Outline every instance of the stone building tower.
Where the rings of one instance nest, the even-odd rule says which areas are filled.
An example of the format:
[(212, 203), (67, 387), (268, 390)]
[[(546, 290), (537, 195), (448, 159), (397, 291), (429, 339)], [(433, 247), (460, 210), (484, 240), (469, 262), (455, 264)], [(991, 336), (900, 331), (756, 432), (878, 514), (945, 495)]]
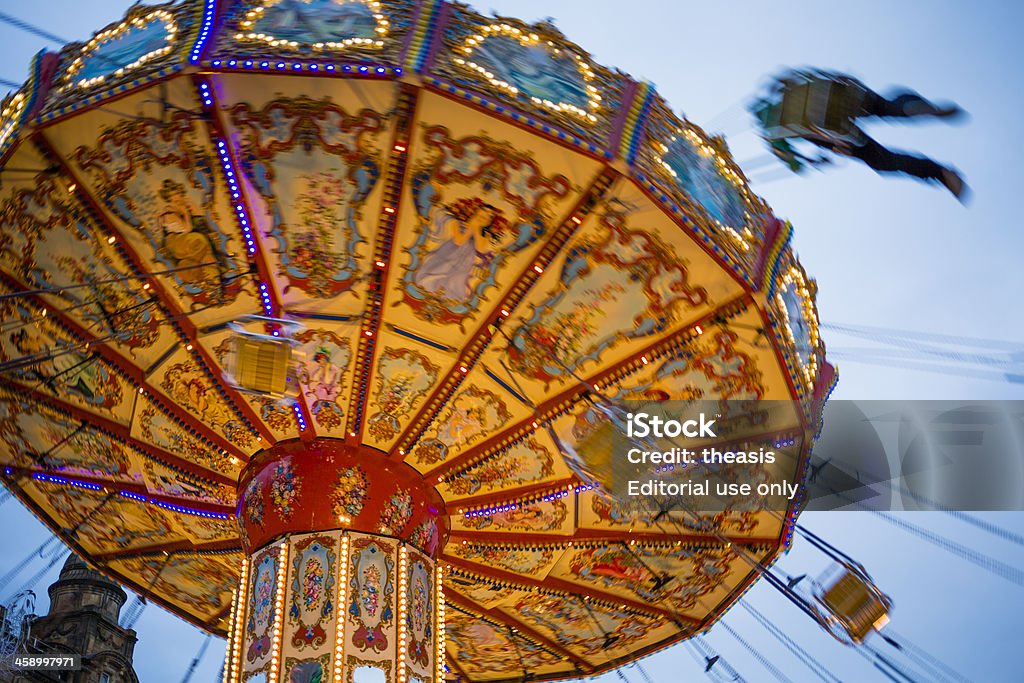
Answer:
[(31, 654), (80, 654), (83, 668), (75, 672), (48, 672), (20, 671), (6, 677), (0, 673), (0, 683), (14, 683), (42, 681), (68, 683), (139, 683), (133, 668), (133, 652), (137, 638), (134, 630), (122, 628), (118, 623), (121, 609), (127, 598), (125, 591), (116, 583), (86, 565), (84, 561), (72, 554), (64, 564), (58, 580), (49, 587), (50, 607), (47, 615), (35, 619), (30, 625), (25, 650)]

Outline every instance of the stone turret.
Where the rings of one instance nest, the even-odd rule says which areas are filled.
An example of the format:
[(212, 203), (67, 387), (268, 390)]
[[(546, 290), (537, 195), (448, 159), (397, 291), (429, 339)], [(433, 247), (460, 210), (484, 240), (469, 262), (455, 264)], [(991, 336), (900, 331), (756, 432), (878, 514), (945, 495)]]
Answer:
[(49, 587), (50, 605), (48, 613), (32, 622), (25, 648), (29, 654), (80, 654), (82, 661), (82, 670), (75, 672), (37, 672), (23, 671), (8, 679), (0, 674), (0, 681), (59, 681), (69, 683), (139, 683), (133, 668), (133, 651), (137, 640), (135, 631), (119, 626), (120, 611), (127, 599), (127, 594), (118, 584), (87, 565), (81, 558), (72, 554), (65, 563), (58, 579)]
[(95, 611), (107, 621), (117, 625), (121, 608), (127, 599), (125, 591), (115, 582), (89, 567), (78, 555), (71, 554), (65, 563), (58, 580), (49, 587), (50, 605), (49, 616), (80, 611)]

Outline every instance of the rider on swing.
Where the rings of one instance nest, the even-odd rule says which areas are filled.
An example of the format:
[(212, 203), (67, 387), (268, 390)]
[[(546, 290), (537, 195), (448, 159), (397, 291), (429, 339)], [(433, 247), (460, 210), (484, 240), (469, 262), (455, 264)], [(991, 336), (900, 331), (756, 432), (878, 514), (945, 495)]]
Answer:
[(967, 188), (959, 173), (928, 158), (898, 152), (888, 149), (869, 136), (856, 125), (856, 119), (873, 116), (886, 118), (929, 116), (941, 118), (957, 117), (964, 113), (957, 105), (936, 105), (909, 90), (904, 90), (890, 99), (874, 92), (857, 79), (847, 75), (817, 70), (793, 70), (777, 78), (770, 93), (755, 103), (751, 109), (762, 127), (762, 135), (775, 155), (793, 171), (799, 173), (808, 165), (827, 163), (827, 157), (811, 158), (801, 153), (791, 145), (791, 141), (802, 139), (828, 151), (859, 159), (879, 173), (894, 172), (902, 173), (930, 181), (938, 181), (962, 202), (965, 198)]

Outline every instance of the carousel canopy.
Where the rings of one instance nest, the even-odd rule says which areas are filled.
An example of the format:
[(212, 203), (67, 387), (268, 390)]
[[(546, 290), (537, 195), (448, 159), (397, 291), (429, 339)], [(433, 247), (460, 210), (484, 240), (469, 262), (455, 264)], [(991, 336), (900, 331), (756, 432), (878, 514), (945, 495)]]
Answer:
[[(583, 440), (600, 420), (583, 395), (592, 388), (617, 399), (790, 400), (797, 406), (787, 430), (765, 437), (787, 454), (768, 474), (752, 466), (750, 478), (801, 479), (822, 403), (835, 379), (818, 336), (813, 284), (792, 254), (791, 229), (751, 192), (723, 143), (674, 113), (651, 86), (598, 63), (550, 24), (481, 16), (464, 5), (428, 0), (187, 0), (160, 6), (138, 6), (87, 42), (36, 56), (28, 82), (0, 106), (0, 426), (5, 485), (93, 565), (207, 631), (224, 634), (243, 553), (268, 539), (240, 538), (237, 516), (271, 536), (297, 497), (315, 491), (337, 522), (405, 539), (435, 555), (445, 568), (449, 667), (468, 680), (569, 677), (613, 667), (697, 633), (718, 619), (757, 578), (750, 566), (721, 540), (672, 513), (665, 519), (624, 511), (588, 490), (565, 463), (559, 448)], [(223, 378), (234, 335), (229, 324), (252, 314), (295, 321), (295, 405), (239, 390)], [(326, 441), (364, 448), (362, 459), (318, 482), (316, 469), (239, 479), (247, 464), (272, 447)], [(786, 548), (796, 508), (785, 519), (757, 510), (730, 510), (713, 517), (717, 531), (765, 564)], [(382, 498), (374, 484), (401, 464), (407, 494)], [(438, 518), (420, 515), (422, 505), (440, 506)]]

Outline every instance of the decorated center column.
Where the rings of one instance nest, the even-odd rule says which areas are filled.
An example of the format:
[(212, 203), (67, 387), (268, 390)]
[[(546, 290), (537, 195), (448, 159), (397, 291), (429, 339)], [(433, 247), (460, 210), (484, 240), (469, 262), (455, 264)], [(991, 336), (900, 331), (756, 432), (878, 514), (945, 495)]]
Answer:
[(363, 666), (381, 670), (387, 683), (431, 683), (444, 679), (443, 593), (440, 568), (433, 560), (442, 534), (443, 504), (434, 489), (425, 490), (421, 477), (407, 465), (389, 461), (379, 453), (331, 440), (280, 444), (251, 462), (240, 481), (239, 522), (247, 553), (231, 618), (224, 683), (276, 683), (353, 682)]

